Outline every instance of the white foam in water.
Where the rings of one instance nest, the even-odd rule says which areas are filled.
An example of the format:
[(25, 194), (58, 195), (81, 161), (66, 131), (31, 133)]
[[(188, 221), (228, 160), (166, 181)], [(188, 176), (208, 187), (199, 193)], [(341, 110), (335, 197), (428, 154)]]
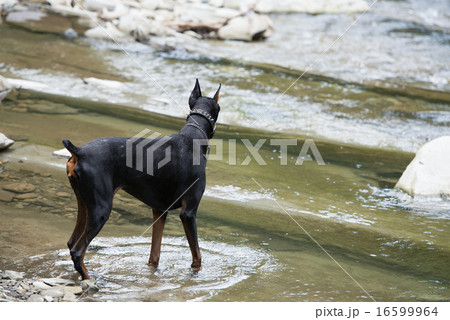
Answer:
[[(233, 245), (211, 241), (199, 240), (202, 256), (202, 269), (195, 275), (190, 268), (191, 260), (191, 254), (185, 237), (164, 237), (161, 252), (160, 265), (156, 271), (147, 265), (150, 249), (151, 238), (145, 237), (97, 237), (91, 244), (86, 255), (85, 262), (90, 273), (99, 280), (101, 289), (97, 297), (102, 300), (144, 300), (153, 299), (169, 301), (191, 300), (200, 301), (207, 299), (215, 295), (218, 291), (231, 287), (252, 276), (264, 276), (271, 272), (279, 270), (280, 266), (268, 252), (239, 245)], [(52, 264), (58, 268), (63, 268), (63, 273), (75, 273), (67, 249), (55, 251), (57, 263)]]
[(393, 208), (406, 209), (416, 214), (424, 215), (431, 218), (442, 219), (450, 219), (450, 200), (439, 197), (412, 197), (400, 190), (396, 189), (382, 189), (369, 185), (367, 189), (360, 190), (358, 197), (365, 207), (375, 206), (379, 209), (393, 210)]
[(256, 191), (252, 191), (231, 185), (223, 186), (216, 185), (206, 189), (204, 195), (207, 196), (221, 199), (225, 200), (241, 202), (247, 202), (265, 199), (268, 200), (273, 200), (275, 199), (272, 193), (270, 192), (261, 193)]

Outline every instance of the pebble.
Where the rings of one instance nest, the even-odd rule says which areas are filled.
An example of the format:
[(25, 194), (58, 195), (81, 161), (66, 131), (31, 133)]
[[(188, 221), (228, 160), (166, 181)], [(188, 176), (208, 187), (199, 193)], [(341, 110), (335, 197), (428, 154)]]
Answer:
[(29, 183), (23, 182), (17, 182), (19, 183), (14, 183), (3, 186), (3, 189), (7, 191), (10, 191), (18, 193), (29, 193), (35, 191), (35, 186)]
[(67, 197), (65, 198), (71, 197), (71, 194), (66, 192), (58, 192), (57, 191), (56, 196), (61, 197)]
[[(83, 301), (80, 299), (85, 299), (86, 297), (81, 298), (84, 291), (81, 287), (76, 285), (73, 281), (65, 279), (59, 278), (29, 279), (24, 279), (25, 273), (9, 270), (0, 271), (0, 302), (3, 301), (7, 302), (12, 301), (45, 302), (56, 302), (63, 301), (70, 302)], [(97, 288), (92, 280), (92, 283), (88, 285), (89, 292), (96, 292), (94, 288)]]
[(3, 190), (0, 190), (0, 201), (7, 202), (11, 202), (13, 199), (15, 194), (11, 192)]
[(33, 199), (38, 197), (38, 195), (34, 193), (22, 193), (24, 194), (19, 194), (15, 195), (15, 197), (13, 198), (20, 200)]

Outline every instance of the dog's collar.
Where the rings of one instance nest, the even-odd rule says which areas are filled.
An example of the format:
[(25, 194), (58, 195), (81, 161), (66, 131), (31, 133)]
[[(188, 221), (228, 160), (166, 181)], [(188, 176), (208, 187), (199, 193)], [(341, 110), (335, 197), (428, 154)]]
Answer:
[(192, 109), (189, 114), (187, 118), (189, 118), (191, 115), (196, 114), (203, 116), (206, 120), (207, 119), (210, 124), (212, 129), (211, 136), (211, 138), (214, 134), (216, 129), (215, 121), (216, 122), (212, 116), (208, 113), (205, 111), (201, 109)]

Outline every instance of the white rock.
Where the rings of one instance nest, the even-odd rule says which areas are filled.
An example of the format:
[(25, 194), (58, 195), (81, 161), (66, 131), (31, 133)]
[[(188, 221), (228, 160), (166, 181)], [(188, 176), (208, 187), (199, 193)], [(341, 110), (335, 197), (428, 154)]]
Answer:
[(413, 196), (438, 196), (443, 195), (450, 198), (450, 136), (443, 136), (427, 143), (417, 152), (415, 157), (407, 167), (395, 187), (399, 188)]
[(6, 279), (18, 281), (16, 280), (22, 280), (25, 274), (22, 272), (18, 272), (10, 270), (4, 270), (2, 273), (2, 279)]
[(70, 16), (88, 19), (92, 19), (96, 20), (97, 16), (97, 12), (92, 12), (85, 10), (82, 9), (77, 6), (73, 7), (64, 5), (57, 4), (53, 4), (53, 5), (44, 8), (46, 11), (51, 12), (65, 16)]
[[(370, 8), (366, 0), (313, 0), (315, 1), (307, 0), (285, 0), (281, 1), (275, 0), (259, 0), (256, 5), (255, 10), (266, 13), (295, 13), (293, 12), (302, 13), (318, 14), (327, 13), (347, 13), (362, 12)], [(237, 0), (224, 0), (224, 6), (231, 8), (239, 8), (243, 10), (251, 6), (256, 1), (252, 0), (243, 1)]]
[(75, 284), (73, 281), (60, 278), (45, 278), (41, 279), (41, 281), (48, 285), (53, 286), (60, 286), (58, 285), (67, 286), (74, 286)]
[(176, 16), (178, 16), (180, 21), (188, 21), (198, 23), (212, 24), (221, 22), (228, 18), (230, 18), (239, 14), (238, 10), (227, 8), (219, 8), (213, 7), (203, 4), (186, 4), (182, 5), (177, 5), (174, 10)]
[(69, 158), (71, 157), (71, 154), (67, 149), (63, 148), (64, 149), (57, 150), (53, 152), (53, 155), (58, 157)]
[(83, 78), (83, 82), (87, 84), (92, 84), (104, 87), (115, 89), (123, 88), (124, 87), (124, 83), (123, 82), (111, 80), (101, 79), (93, 77), (88, 77), (90, 78)]
[(57, 288), (51, 289), (43, 290), (39, 293), (43, 296), (46, 297), (58, 298), (62, 298), (64, 295), (64, 290)]
[(141, 3), (142, 8), (149, 10), (155, 10), (160, 9), (169, 10), (173, 10), (174, 5), (173, 1), (161, 0), (142, 0)]
[(227, 40), (237, 40), (250, 41), (259, 39), (267, 37), (273, 34), (273, 26), (271, 21), (268, 17), (254, 13), (250, 13), (244, 16), (240, 16), (231, 20), (224, 26), (218, 30), (218, 34), (219, 38)]
[(79, 295), (83, 293), (83, 291), (81, 287), (79, 286), (66, 286), (62, 288), (65, 290), (63, 291), (67, 294), (68, 293), (76, 295)]
[(40, 295), (36, 294), (32, 294), (27, 300), (27, 302), (44, 302), (44, 298)]
[(114, 10), (117, 5), (120, 5), (120, 0), (84, 0), (84, 4), (85, 9), (92, 11), (96, 11), (101, 10), (105, 8), (109, 10)]
[(104, 7), (102, 11), (99, 15), (102, 19), (107, 20), (113, 20), (118, 18), (124, 15), (129, 11), (128, 7), (124, 6), (125, 5), (119, 3), (117, 6), (115, 6), (114, 10), (111, 10), (111, 11), (105, 8)]
[(119, 42), (128, 41), (132, 40), (132, 39), (129, 35), (118, 29), (115, 25), (110, 22), (105, 22), (107, 23), (103, 26), (97, 26), (93, 28), (86, 31), (85, 34), (86, 37), (93, 38), (106, 39), (115, 41)]
[(39, 290), (44, 290), (49, 289), (52, 287), (48, 285), (41, 281), (34, 281), (33, 284), (34, 287)]
[(76, 297), (73, 293), (67, 292), (63, 295), (62, 301), (69, 302), (73, 302), (77, 301)]
[(6, 137), (4, 134), (0, 133), (0, 150), (4, 150), (8, 148), (15, 143), (14, 142), (14, 141)]
[(11, 89), (15, 88), (14, 87), (9, 81), (8, 79), (0, 75), (0, 92)]

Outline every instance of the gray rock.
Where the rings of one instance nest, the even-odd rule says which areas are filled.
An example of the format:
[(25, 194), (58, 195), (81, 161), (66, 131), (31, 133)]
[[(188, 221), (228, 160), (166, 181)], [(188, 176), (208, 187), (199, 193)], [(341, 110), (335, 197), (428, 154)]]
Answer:
[(23, 194), (14, 195), (16, 196), (13, 198), (20, 200), (33, 199), (38, 197), (37, 194), (33, 193), (25, 193)]
[(78, 35), (76, 31), (71, 28), (68, 29), (64, 31), (64, 36), (69, 39), (74, 39), (78, 37)]
[(13, 199), (15, 195), (14, 193), (3, 190), (0, 190), (0, 201), (7, 202), (11, 202)]
[(0, 133), (0, 150), (4, 150), (8, 148), (15, 143), (14, 142), (14, 141), (5, 136), (3, 133)]
[(76, 302), (77, 300), (76, 296), (72, 293), (68, 292), (66, 292), (63, 297), (62, 300), (62, 301), (71, 302)]
[(70, 293), (75, 295), (79, 295), (83, 293), (83, 289), (79, 286), (68, 286), (64, 287), (64, 293)]
[(218, 38), (226, 40), (237, 40), (250, 41), (262, 39), (267, 37), (273, 34), (273, 26), (271, 21), (268, 17), (254, 13), (249, 13), (249, 14), (231, 19), (225, 26), (221, 27), (218, 31)]
[(27, 302), (44, 302), (44, 298), (40, 295), (36, 294), (32, 294), (27, 300)]
[(29, 193), (35, 191), (35, 186), (29, 183), (23, 182), (17, 182), (19, 183), (14, 183), (3, 186), (4, 191), (5, 190), (14, 192), (19, 193)]
[(43, 290), (40, 292), (41, 296), (47, 297), (58, 298), (62, 298), (64, 295), (64, 289), (60, 288), (50, 288), (52, 289)]
[(44, 279), (39, 279), (44, 283), (53, 287), (56, 286), (74, 286), (75, 284), (73, 281), (60, 278), (42, 278)]
[(95, 293), (99, 291), (99, 289), (94, 280), (84, 280), (82, 281), (81, 282), (81, 286), (82, 290), (86, 293), (91, 294)]
[(10, 270), (4, 270), (2, 273), (2, 279), (7, 279), (16, 281), (21, 280), (23, 279), (25, 274), (22, 272), (18, 272)]
[(45, 296), (43, 297), (45, 302), (53, 302), (54, 300), (54, 298), (50, 296)]
[(40, 281), (36, 281), (32, 283), (33, 287), (37, 289), (38, 290), (46, 290), (51, 288), (51, 286), (44, 283), (45, 282)]

